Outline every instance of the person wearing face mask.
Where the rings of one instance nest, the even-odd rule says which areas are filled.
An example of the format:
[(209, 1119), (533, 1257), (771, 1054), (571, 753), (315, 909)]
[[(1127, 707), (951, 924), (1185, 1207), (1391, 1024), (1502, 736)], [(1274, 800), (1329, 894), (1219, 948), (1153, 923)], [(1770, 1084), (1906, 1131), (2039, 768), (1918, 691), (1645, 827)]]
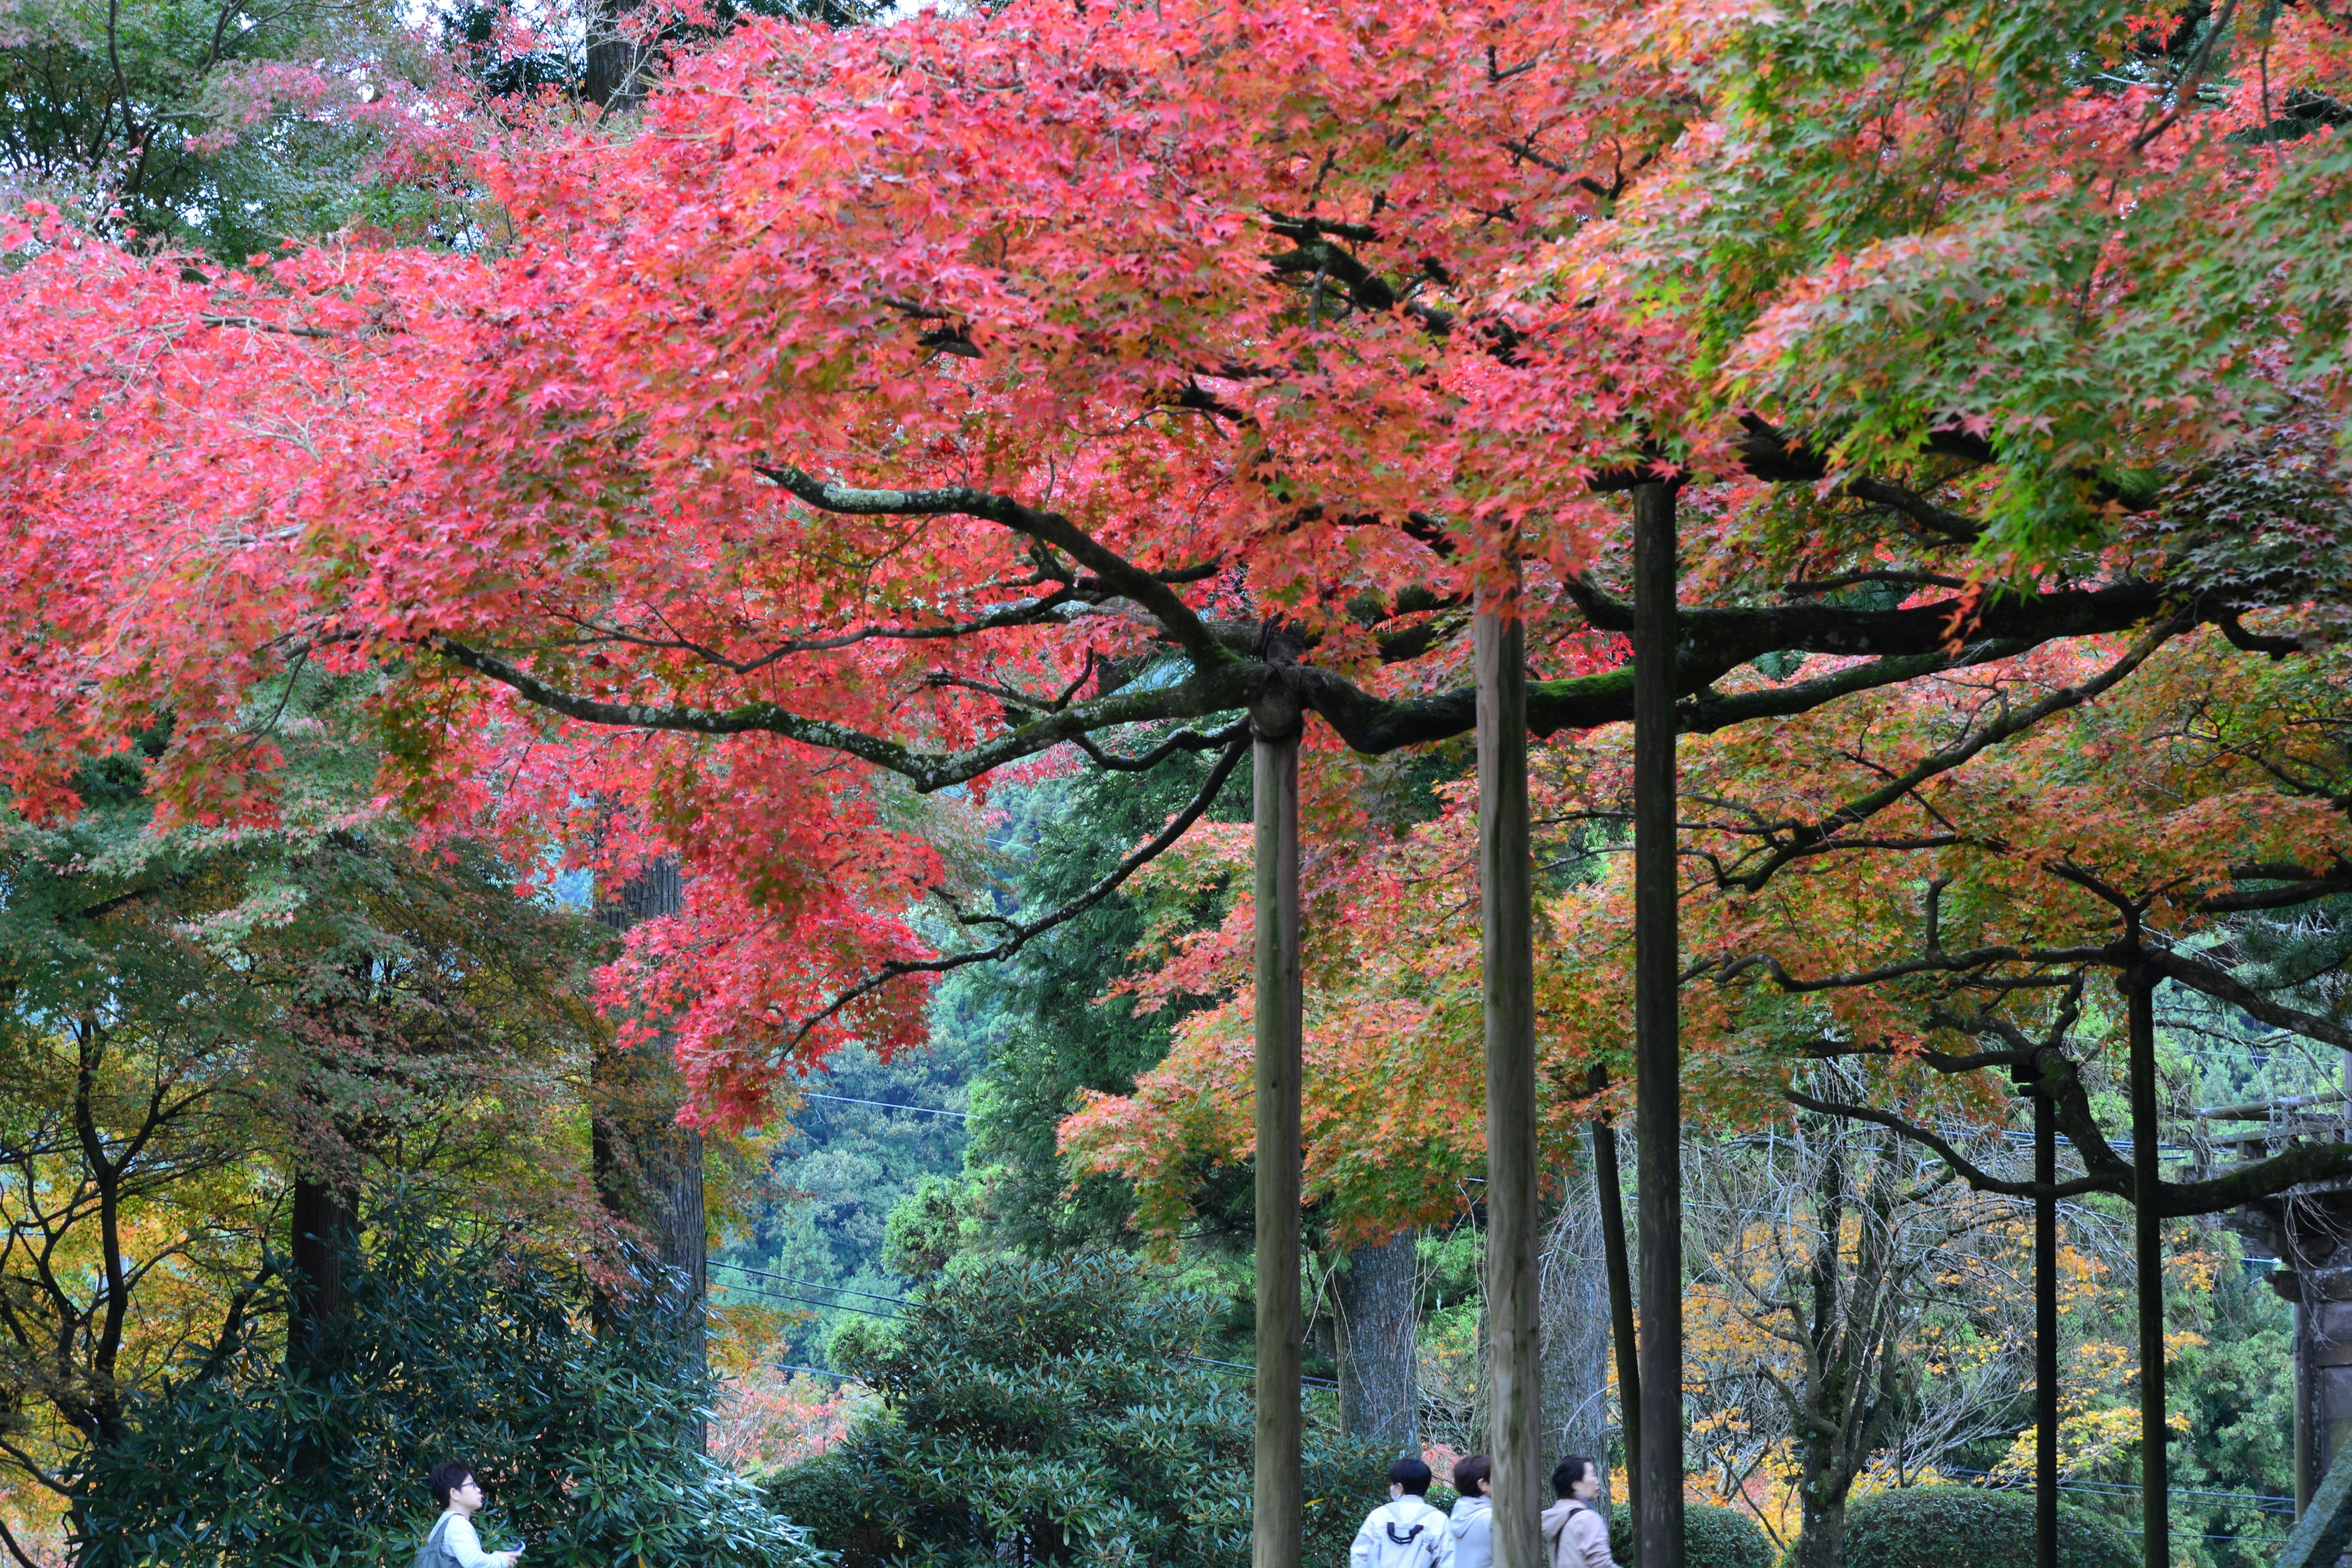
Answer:
[(1416, 1458), (1399, 1458), (1389, 1469), (1391, 1501), (1370, 1511), (1350, 1547), (1350, 1568), (1453, 1568), (1453, 1542), (1446, 1516), (1426, 1503), (1426, 1493), (1433, 1479), (1428, 1466)]
[(1556, 1468), (1551, 1479), (1559, 1500), (1541, 1517), (1542, 1537), (1551, 1552), (1551, 1568), (1616, 1568), (1612, 1552), (1607, 1519), (1595, 1505), (1601, 1484), (1601, 1474), (1593, 1459), (1570, 1456)]
[(1456, 1460), (1452, 1468), (1452, 1482), (1458, 1495), (1451, 1512), (1447, 1529), (1452, 1541), (1454, 1568), (1492, 1568), (1491, 1459), (1486, 1455), (1470, 1455)]

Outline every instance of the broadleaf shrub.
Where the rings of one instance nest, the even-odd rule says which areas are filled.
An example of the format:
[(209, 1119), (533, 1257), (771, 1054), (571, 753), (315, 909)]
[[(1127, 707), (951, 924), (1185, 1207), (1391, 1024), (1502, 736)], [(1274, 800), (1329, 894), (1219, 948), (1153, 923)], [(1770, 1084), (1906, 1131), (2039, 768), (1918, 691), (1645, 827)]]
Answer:
[[(992, 1565), (1011, 1557), (1040, 1563), (1129, 1564), (1136, 1568), (1224, 1568), (1248, 1561), (1254, 1405), (1248, 1383), (1185, 1358), (1197, 1352), (1208, 1321), (1204, 1302), (1160, 1291), (1137, 1262), (1100, 1253), (1050, 1264), (994, 1258), (955, 1267), (921, 1292), (894, 1333), (842, 1335), (834, 1343), (844, 1367), (879, 1391), (883, 1406), (824, 1455), (765, 1477), (770, 1500), (851, 1568), (885, 1563)], [(1364, 1512), (1386, 1499), (1385, 1448), (1309, 1437), (1306, 1454), (1306, 1562), (1340, 1563)]]
[[(2011, 1568), (2035, 1560), (2034, 1507), (2032, 1494), (1956, 1485), (1937, 1485), (1879, 1490), (1855, 1501), (1847, 1511), (1844, 1568)], [(2133, 1542), (2113, 1525), (2093, 1514), (2062, 1504), (2059, 1511), (2058, 1558), (2061, 1568), (2134, 1568), (2139, 1558)]]
[(532, 1568), (813, 1568), (819, 1561), (802, 1531), (773, 1512), (755, 1489), (705, 1456), (695, 1444), (694, 1420), (709, 1400), (706, 1380), (683, 1364), (658, 1300), (590, 1332), (588, 1282), (571, 1261), (500, 1241), (468, 1240), (451, 1227), (398, 1210), (377, 1217), (366, 1247), (345, 1261), (346, 1300), (319, 1350), (290, 1369), (271, 1347), (249, 1343), (215, 1368), (134, 1404), (127, 1434), (95, 1457), (79, 1484), (79, 1568), (311, 1568), (409, 1564), (437, 1511), (425, 1483), (431, 1465), (450, 1457), (473, 1465), (491, 1496), (483, 1535), (491, 1550), (524, 1538)]
[[(1685, 1506), (1685, 1568), (1773, 1568), (1774, 1553), (1761, 1529), (1747, 1515), (1735, 1510), (1688, 1501)], [(1627, 1506), (1621, 1501), (1611, 1508), (1612, 1549), (1620, 1563), (1631, 1562), (1632, 1521)]]

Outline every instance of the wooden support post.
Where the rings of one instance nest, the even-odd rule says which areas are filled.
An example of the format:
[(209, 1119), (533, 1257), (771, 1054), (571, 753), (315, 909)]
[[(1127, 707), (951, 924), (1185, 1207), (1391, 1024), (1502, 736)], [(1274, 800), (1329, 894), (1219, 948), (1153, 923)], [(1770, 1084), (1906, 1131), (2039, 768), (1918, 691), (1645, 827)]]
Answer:
[(1514, 592), (1482, 596), (1475, 625), (1486, 1113), (1486, 1365), (1493, 1472), (1492, 1540), (1496, 1568), (1544, 1568), (1539, 1517), (1543, 1473), (1534, 1030), (1532, 879), (1527, 774), (1525, 634)]
[(1675, 679), (1676, 521), (1674, 488), (1652, 481), (1634, 488), (1633, 763), (1636, 1118), (1641, 1285), (1640, 1366), (1640, 1568), (1684, 1568), (1683, 1312), (1678, 1006), (1679, 970)]
[(2144, 1568), (2170, 1568), (2169, 1546), (2161, 1219), (2157, 1200), (2159, 1149), (2152, 993), (2155, 975), (2144, 968), (2125, 974), (2130, 1069), (2130, 1102), (2134, 1145), (2134, 1194), (2141, 1415)]
[(1255, 1052), (1256, 1414), (1254, 1468), (1252, 1568), (1300, 1568), (1302, 1540), (1300, 1237), (1303, 1005), (1297, 799), (1299, 712), (1266, 707), (1254, 714)]
[(2051, 1191), (2056, 1181), (2054, 1083), (2036, 1082), (2033, 1100), (2034, 1181), (2036, 1185), (2034, 1270), (2036, 1388), (2036, 1568), (2057, 1568), (2058, 1477), (2059, 1432), (2056, 1200)]
[[(1641, 1516), (1640, 1424), (1640, 1387), (1635, 1317), (1622, 1198), (1621, 1164), (1614, 1126), (1605, 1120), (1595, 1119), (1591, 1125), (1597, 1190), (1610, 1298), (1612, 1342), (1619, 1384), (1622, 1433), (1625, 1456), (1623, 1498), (1634, 1530), (1626, 1548), (1629, 1562), (1639, 1563), (1639, 1521)], [(1595, 1093), (1608, 1086), (1605, 1069), (1595, 1067), (1589, 1082)]]

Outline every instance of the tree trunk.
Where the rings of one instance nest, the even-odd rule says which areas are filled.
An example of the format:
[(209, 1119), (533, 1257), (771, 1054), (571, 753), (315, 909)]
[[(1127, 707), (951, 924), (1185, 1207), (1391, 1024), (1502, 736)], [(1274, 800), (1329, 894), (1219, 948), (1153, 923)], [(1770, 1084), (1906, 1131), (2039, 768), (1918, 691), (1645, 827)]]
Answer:
[(1400, 1454), (1419, 1454), (1416, 1396), (1417, 1308), (1416, 1231), (1407, 1229), (1381, 1243), (1354, 1247), (1339, 1282), (1337, 1341), (1341, 1430), (1344, 1436), (1376, 1441)]
[(1801, 1531), (1793, 1562), (1795, 1568), (1839, 1568), (1842, 1563), (1846, 1510), (1846, 1498), (1842, 1492), (1833, 1499), (1818, 1499), (1808, 1485), (1802, 1502)]
[(1817, 1238), (1807, 1284), (1810, 1321), (1801, 1326), (1809, 1343), (1797, 1446), (1800, 1457), (1801, 1520), (1794, 1568), (1841, 1568), (1845, 1503), (1852, 1475), (1844, 1463), (1853, 1412), (1850, 1381), (1856, 1370), (1844, 1348), (1854, 1345), (1860, 1331), (1844, 1321), (1842, 1267), (1848, 1180), (1838, 1140), (1842, 1129), (1822, 1126), (1826, 1152), (1815, 1185)]
[(1528, 837), (1524, 628), (1515, 598), (1482, 604), (1475, 620), (1486, 1103), (1486, 1251), (1487, 1377), (1492, 1476), (1494, 1560), (1498, 1568), (1542, 1568), (1541, 1481), (1543, 1474), (1541, 1341), (1537, 1260), (1538, 1180), (1535, 1106), (1532, 872)]
[(1300, 1387), (1302, 1333), (1299, 1300), (1303, 1026), (1297, 819), (1298, 713), (1294, 710), (1256, 714), (1254, 761), (1255, 952), (1255, 1161), (1256, 1421), (1254, 1462), (1252, 1568), (1301, 1568), (1303, 1501)]
[(2036, 1092), (2033, 1106), (2035, 1203), (2036, 1422), (2036, 1568), (2057, 1568), (2059, 1424), (2056, 1202), (2050, 1190), (2056, 1181), (2055, 1112), (2051, 1094)]
[(2143, 1447), (2143, 1553), (2145, 1568), (2168, 1568), (2171, 1560), (2168, 1521), (2161, 1218), (2156, 1199), (2158, 1178), (2158, 1125), (2152, 997), (2153, 973), (2137, 968), (2124, 975), (2130, 1058), (2130, 1099), (2134, 1147), (2135, 1237), (2139, 1321), (2138, 1340)]
[(345, 1295), (344, 1259), (357, 1232), (357, 1217), (352, 1195), (341, 1185), (314, 1177), (297, 1175), (291, 1187), (290, 1259), (295, 1274), (289, 1292), (289, 1329), (286, 1353), (288, 1364), (296, 1365), (317, 1355), (330, 1342), (332, 1322), (342, 1308)]
[(629, 33), (630, 18), (637, 8), (636, 0), (606, 0), (592, 7), (581, 95), (610, 114), (626, 112), (637, 107), (645, 98), (651, 50)]
[[(676, 1315), (681, 1358), (698, 1375), (707, 1368), (707, 1213), (705, 1204), (703, 1140), (698, 1131), (677, 1123), (685, 1089), (674, 1060), (667, 1053), (647, 1048), (619, 1050), (606, 1044), (592, 1058), (592, 1171), (600, 1199), (610, 1214), (646, 1233), (659, 1276), (660, 1310)], [(676, 863), (661, 858), (624, 886), (597, 918), (619, 931), (641, 920), (676, 915), (682, 906), (682, 877)], [(599, 1321), (606, 1321), (612, 1304), (600, 1302)], [(706, 1440), (708, 1432), (697, 1422), (697, 1443)]]
[(1682, 1369), (1683, 1350), (1678, 1005), (1678, 869), (1676, 846), (1675, 592), (1675, 500), (1672, 488), (1654, 481), (1634, 489), (1634, 883), (1636, 1112), (1641, 1285), (1640, 1373), (1641, 1568), (1684, 1568)]
[[(1591, 1125), (1596, 1180), (1609, 1286), (1612, 1343), (1617, 1370), (1622, 1446), (1626, 1459), (1623, 1495), (1633, 1527), (1627, 1547), (1629, 1562), (1640, 1563), (1639, 1531), (1642, 1515), (1641, 1452), (1641, 1394), (1634, 1301), (1622, 1200), (1622, 1173), (1614, 1126), (1597, 1119)], [(1606, 1087), (1605, 1070), (1594, 1068), (1594, 1090)]]

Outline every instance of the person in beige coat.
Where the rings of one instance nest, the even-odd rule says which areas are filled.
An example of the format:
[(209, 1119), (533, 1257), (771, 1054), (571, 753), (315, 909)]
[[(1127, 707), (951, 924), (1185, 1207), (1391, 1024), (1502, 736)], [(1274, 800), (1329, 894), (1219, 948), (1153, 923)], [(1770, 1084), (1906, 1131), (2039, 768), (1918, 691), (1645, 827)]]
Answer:
[(1541, 1529), (1552, 1568), (1616, 1568), (1612, 1553), (1607, 1518), (1596, 1505), (1601, 1477), (1593, 1459), (1573, 1456), (1562, 1460), (1553, 1472), (1552, 1482), (1559, 1500), (1541, 1516)]

